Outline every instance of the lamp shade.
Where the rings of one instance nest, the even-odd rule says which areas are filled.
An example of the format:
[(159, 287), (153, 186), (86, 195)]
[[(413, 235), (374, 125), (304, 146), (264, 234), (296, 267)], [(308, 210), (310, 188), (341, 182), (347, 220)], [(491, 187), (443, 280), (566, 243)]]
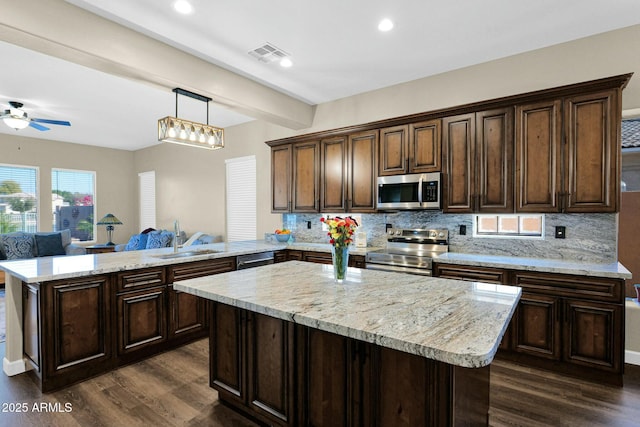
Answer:
[(112, 214), (108, 213), (110, 214), (107, 214), (101, 219), (97, 222), (97, 225), (119, 225), (123, 224), (119, 219)]

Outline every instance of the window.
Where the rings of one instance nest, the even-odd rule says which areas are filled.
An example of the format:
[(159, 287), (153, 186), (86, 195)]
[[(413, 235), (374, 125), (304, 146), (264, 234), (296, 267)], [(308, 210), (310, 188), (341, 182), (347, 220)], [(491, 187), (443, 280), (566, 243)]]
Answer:
[(148, 228), (156, 228), (156, 216), (155, 171), (150, 171), (146, 172), (138, 173), (139, 179), (139, 197), (140, 209), (139, 214), (140, 230), (145, 230)]
[(52, 169), (52, 192), (53, 226), (54, 231), (70, 229), (72, 240), (81, 242), (94, 240), (96, 219), (94, 207), (95, 193), (95, 172), (87, 171)]
[(38, 194), (37, 190), (38, 186), (38, 169), (34, 167), (7, 165), (0, 165), (0, 233), (7, 233), (16, 231), (33, 232), (38, 231)]
[(474, 224), (473, 237), (479, 237), (519, 238), (544, 238), (544, 215), (540, 214), (519, 214), (517, 215), (474, 215)]
[(227, 213), (226, 217), (227, 227), (227, 242), (247, 240), (255, 240), (257, 234), (256, 203), (256, 161), (255, 156), (248, 156), (246, 157), (235, 158), (226, 160), (226, 197)]

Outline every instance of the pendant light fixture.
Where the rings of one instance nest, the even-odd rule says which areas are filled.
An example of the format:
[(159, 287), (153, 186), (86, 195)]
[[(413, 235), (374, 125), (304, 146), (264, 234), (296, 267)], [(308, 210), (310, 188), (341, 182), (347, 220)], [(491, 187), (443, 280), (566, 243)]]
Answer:
[[(169, 116), (158, 120), (158, 141), (167, 142), (197, 147), (209, 149), (218, 149), (224, 147), (224, 129), (217, 127), (208, 124), (209, 116), (209, 102), (213, 99), (179, 88), (175, 88), (172, 90), (176, 95), (176, 113), (175, 117)], [(178, 118), (178, 95), (186, 96), (206, 103), (207, 119), (207, 123), (205, 124), (190, 121)]]

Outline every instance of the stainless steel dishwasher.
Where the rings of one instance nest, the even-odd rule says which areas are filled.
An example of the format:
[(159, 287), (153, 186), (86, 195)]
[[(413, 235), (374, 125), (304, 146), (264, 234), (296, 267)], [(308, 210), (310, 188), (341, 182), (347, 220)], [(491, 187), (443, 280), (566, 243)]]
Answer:
[(261, 266), (275, 263), (274, 262), (274, 251), (269, 251), (267, 252), (256, 253), (250, 254), (237, 256), (236, 260), (237, 264), (237, 270), (239, 270)]

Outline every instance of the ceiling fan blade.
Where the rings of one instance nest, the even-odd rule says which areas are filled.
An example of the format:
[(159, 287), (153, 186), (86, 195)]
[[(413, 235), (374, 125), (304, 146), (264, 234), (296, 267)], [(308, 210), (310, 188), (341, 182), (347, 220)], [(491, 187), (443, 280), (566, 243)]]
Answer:
[(69, 121), (51, 120), (47, 119), (31, 118), (31, 121), (34, 122), (45, 123), (58, 125), (69, 126), (71, 125)]
[(29, 126), (34, 128), (40, 131), (46, 131), (50, 129), (46, 127), (36, 123), (33, 121), (32, 120), (29, 124)]

